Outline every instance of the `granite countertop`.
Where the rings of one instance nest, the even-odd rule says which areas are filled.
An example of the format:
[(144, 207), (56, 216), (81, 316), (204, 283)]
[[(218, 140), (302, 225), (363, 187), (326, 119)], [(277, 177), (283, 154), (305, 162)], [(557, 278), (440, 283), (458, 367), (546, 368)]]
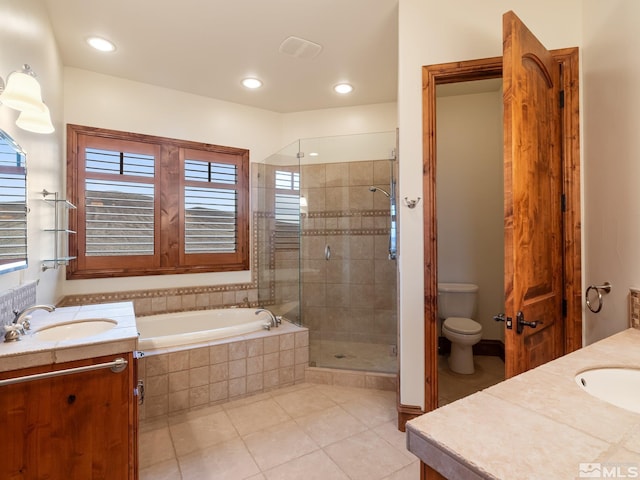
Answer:
[[(113, 354), (130, 352), (136, 350), (138, 334), (132, 301), (58, 308), (50, 313), (43, 310), (37, 310), (31, 313), (31, 328), (26, 335), (22, 335), (20, 341), (6, 343), (0, 337), (0, 372), (4, 372), (24, 368), (65, 362)], [(40, 341), (35, 334), (41, 328), (72, 321), (97, 318), (105, 318), (117, 321), (115, 327), (103, 333), (78, 339), (59, 341)]]
[(575, 375), (587, 369), (602, 367), (625, 367), (640, 368), (640, 330), (629, 329), (479, 392), (407, 422), (407, 447), (426, 464), (447, 478), (459, 480), (470, 479), (581, 479), (580, 471), (603, 465), (580, 465), (602, 463), (620, 478), (640, 478), (640, 414), (613, 406), (586, 393), (575, 382)]

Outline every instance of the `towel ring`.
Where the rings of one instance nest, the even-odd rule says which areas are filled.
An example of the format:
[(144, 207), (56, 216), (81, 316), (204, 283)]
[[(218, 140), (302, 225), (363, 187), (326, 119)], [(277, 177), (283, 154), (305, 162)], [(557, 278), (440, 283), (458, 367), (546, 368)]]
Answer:
[[(587, 289), (585, 296), (587, 307), (594, 313), (598, 313), (602, 308), (603, 304), (603, 300), (602, 293), (608, 294), (611, 290), (611, 284), (608, 282), (606, 282), (602, 285), (590, 285)], [(597, 307), (594, 307), (591, 302), (589, 296), (591, 289), (596, 290), (597, 294), (597, 298), (598, 302)]]

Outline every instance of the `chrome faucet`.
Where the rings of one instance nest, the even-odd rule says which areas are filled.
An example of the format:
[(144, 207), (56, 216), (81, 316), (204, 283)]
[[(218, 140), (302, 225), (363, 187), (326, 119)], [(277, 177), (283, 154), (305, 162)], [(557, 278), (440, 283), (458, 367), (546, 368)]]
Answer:
[(5, 333), (5, 342), (8, 342), (20, 340), (20, 334), (25, 334), (25, 330), (30, 330), (30, 324), (29, 320), (30, 318), (29, 313), (39, 309), (51, 312), (55, 310), (55, 306), (43, 304), (41, 305), (34, 305), (26, 308), (21, 311), (14, 311), (14, 319), (11, 325), (4, 325)]
[(258, 308), (255, 312), (256, 316), (257, 315), (262, 312), (266, 312), (269, 314), (270, 318), (270, 323), (267, 325), (265, 325), (265, 329), (270, 330), (271, 327), (278, 327), (280, 323), (279, 319), (268, 309), (264, 308)]

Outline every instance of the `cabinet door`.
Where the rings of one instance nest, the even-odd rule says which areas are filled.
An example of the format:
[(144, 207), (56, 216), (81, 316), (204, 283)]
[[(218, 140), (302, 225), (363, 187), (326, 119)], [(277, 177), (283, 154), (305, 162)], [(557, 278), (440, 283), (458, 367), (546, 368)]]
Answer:
[(127, 368), (117, 373), (108, 368), (19, 383), (0, 387), (0, 442), (5, 453), (0, 464), (0, 479), (108, 479), (119, 480), (135, 478), (135, 403), (133, 397), (134, 372), (132, 355), (127, 354), (22, 370), (2, 377), (7, 378), (110, 362), (119, 356), (129, 361)]

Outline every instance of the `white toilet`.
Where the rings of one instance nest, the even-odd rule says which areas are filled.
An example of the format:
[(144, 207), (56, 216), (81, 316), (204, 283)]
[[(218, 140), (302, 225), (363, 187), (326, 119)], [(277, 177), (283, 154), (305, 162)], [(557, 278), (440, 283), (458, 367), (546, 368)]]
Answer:
[(472, 347), (482, 339), (482, 326), (471, 318), (476, 314), (478, 286), (473, 284), (459, 283), (438, 283), (438, 315), (443, 320), (442, 327), (442, 334), (451, 341), (451, 351), (448, 361), (450, 369), (454, 372), (462, 374), (474, 374), (474, 368)]

